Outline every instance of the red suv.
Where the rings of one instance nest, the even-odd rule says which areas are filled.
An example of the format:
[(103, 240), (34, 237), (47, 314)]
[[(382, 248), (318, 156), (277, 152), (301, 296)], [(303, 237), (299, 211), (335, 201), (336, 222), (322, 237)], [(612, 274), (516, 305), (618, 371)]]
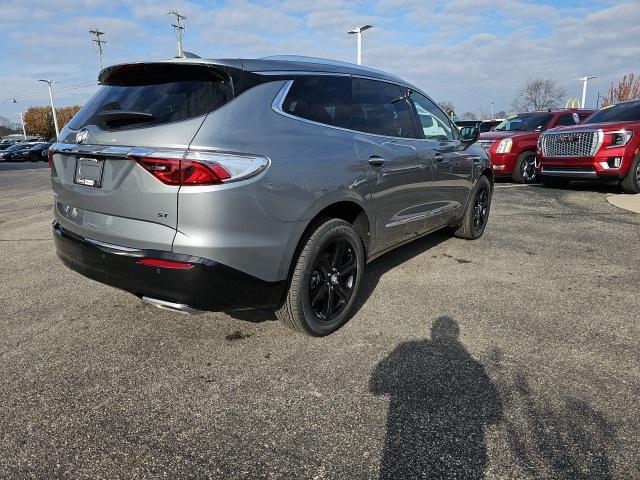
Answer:
[(502, 122), (489, 132), (481, 133), (479, 142), (488, 153), (491, 159), (494, 176), (510, 176), (516, 183), (531, 183), (537, 179), (536, 156), (536, 145), (541, 132), (551, 128), (576, 125), (592, 114), (594, 110), (565, 109), (553, 111), (542, 111), (523, 113), (509, 117)]
[(537, 154), (540, 164), (543, 184), (550, 186), (563, 186), (571, 180), (590, 179), (619, 180), (624, 191), (628, 193), (640, 193), (640, 100), (633, 100), (605, 107), (591, 116), (582, 124), (545, 133), (540, 137)]

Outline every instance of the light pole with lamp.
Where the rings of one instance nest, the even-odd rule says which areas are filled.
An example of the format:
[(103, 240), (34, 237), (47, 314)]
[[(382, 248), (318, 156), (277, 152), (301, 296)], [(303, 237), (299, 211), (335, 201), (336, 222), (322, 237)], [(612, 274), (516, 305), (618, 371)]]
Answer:
[(57, 82), (52, 80), (40, 79), (38, 81), (44, 82), (48, 84), (49, 93), (52, 111), (56, 136), (56, 139), (59, 135), (59, 131), (56, 113), (53, 99), (52, 90), (52, 84), (55, 83), (59, 83)]
[(373, 26), (367, 24), (353, 29), (347, 32), (349, 34), (357, 34), (357, 64), (360, 65), (362, 64), (362, 32), (372, 27)]

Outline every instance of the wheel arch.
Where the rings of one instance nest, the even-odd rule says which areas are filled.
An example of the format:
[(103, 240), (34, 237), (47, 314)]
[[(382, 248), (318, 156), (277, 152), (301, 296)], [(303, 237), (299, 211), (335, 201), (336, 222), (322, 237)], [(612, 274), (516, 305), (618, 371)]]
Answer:
[(362, 203), (352, 199), (342, 199), (324, 205), (315, 209), (309, 214), (304, 216), (308, 219), (299, 221), (299, 226), (295, 233), (292, 237), (290, 245), (287, 251), (290, 252), (283, 260), (281, 267), (281, 277), (289, 279), (296, 260), (305, 242), (315, 229), (317, 225), (327, 219), (336, 218), (341, 219), (351, 224), (359, 235), (362, 241), (366, 259), (372, 243), (374, 221), (372, 212), (368, 212), (366, 207)]

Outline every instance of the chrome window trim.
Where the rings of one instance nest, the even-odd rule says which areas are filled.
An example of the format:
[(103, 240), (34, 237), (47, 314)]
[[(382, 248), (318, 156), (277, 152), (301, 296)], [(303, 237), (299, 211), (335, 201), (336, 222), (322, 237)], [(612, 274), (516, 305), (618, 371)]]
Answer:
[(258, 71), (252, 72), (259, 75), (270, 76), (334, 76), (351, 76), (351, 74), (338, 72), (333, 72), (321, 71), (317, 72), (311, 71), (305, 71), (282, 70), (278, 71)]
[[(433, 139), (406, 137), (400, 137), (377, 134), (325, 124), (293, 115), (284, 111), (282, 108), (284, 101), (290, 89), (293, 84), (294, 80), (286, 80), (274, 99), (271, 106), (273, 111), (278, 114), (291, 119), (310, 124), (338, 130), (355, 134), (368, 135), (376, 137), (395, 139), (433, 142)], [(348, 76), (369, 79), (379, 81), (383, 81), (374, 78), (352, 75), (345, 75)], [(396, 82), (387, 81), (385, 82), (400, 86)], [(447, 142), (453, 142), (458, 140), (457, 138), (453, 140), (447, 140)], [(420, 93), (423, 93), (418, 90), (414, 90)], [(312, 71), (310, 75), (315, 74)], [(429, 98), (426, 94), (425, 97)]]

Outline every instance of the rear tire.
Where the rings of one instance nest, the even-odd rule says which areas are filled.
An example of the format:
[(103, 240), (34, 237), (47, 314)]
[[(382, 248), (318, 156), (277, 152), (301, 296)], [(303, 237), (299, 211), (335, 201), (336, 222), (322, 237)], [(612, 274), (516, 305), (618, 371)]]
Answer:
[(459, 227), (455, 230), (454, 235), (460, 238), (474, 240), (481, 237), (485, 230), (489, 215), (492, 197), (492, 187), (487, 177), (483, 175), (477, 181), (467, 206), (463, 220)]
[(337, 330), (347, 322), (351, 315), (355, 301), (358, 295), (365, 264), (365, 254), (362, 240), (351, 224), (341, 219), (331, 219), (317, 225), (306, 241), (297, 258), (284, 304), (275, 312), (278, 318), (286, 327), (311, 336), (325, 336)]
[(546, 187), (555, 188), (559, 188), (567, 186), (571, 180), (564, 178), (544, 176), (544, 173), (541, 178), (541, 183)]
[(638, 154), (633, 161), (630, 169), (626, 176), (621, 183), (622, 188), (625, 193), (635, 194), (640, 193), (640, 154)]
[(524, 184), (528, 184), (536, 182), (538, 176), (535, 170), (535, 153), (531, 151), (527, 151), (520, 154), (516, 163), (512, 176), (512, 180), (517, 183)]

